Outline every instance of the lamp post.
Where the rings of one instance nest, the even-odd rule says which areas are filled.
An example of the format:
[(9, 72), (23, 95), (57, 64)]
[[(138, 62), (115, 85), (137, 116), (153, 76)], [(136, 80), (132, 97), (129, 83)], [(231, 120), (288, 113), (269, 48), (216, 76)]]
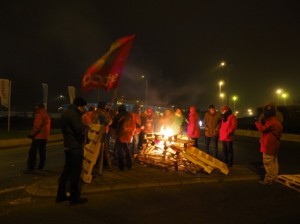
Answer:
[(225, 94), (224, 93), (220, 93), (221, 103), (223, 106), (223, 100), (225, 96)]
[(288, 96), (288, 94), (286, 93), (284, 93), (280, 96), (282, 97), (284, 102), (284, 106), (286, 106), (286, 99)]
[(234, 96), (232, 97), (233, 101), (233, 110), (234, 114), (236, 110), (235, 105), (236, 107), (236, 100), (239, 98), (236, 96)]
[(148, 103), (148, 89), (147, 91), (148, 87), (148, 82), (146, 78), (146, 76), (142, 75), (141, 78), (144, 79), (145, 79), (145, 109), (147, 109)]
[[(222, 90), (222, 86), (224, 85), (224, 81), (222, 80), (220, 80), (218, 84), (219, 86), (219, 96), (221, 96)], [(220, 100), (220, 109), (222, 105), (221, 99)]]
[[(227, 104), (229, 107), (229, 72), (227, 72), (227, 81), (226, 79), (227, 89), (226, 93), (227, 95)], [(227, 67), (228, 67), (227, 63), (225, 62), (227, 61), (223, 61), (220, 63), (220, 67), (223, 69), (223, 73), (226, 66)]]
[(276, 90), (277, 98), (277, 102), (279, 106), (280, 103), (280, 95), (281, 95), (283, 90), (279, 88), (279, 89)]

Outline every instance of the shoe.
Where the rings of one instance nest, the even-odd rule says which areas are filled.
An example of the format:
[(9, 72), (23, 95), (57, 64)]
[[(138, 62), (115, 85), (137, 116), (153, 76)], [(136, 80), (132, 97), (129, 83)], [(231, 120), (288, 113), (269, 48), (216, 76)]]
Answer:
[(89, 200), (86, 198), (76, 198), (78, 199), (74, 199), (70, 200), (70, 205), (74, 205), (83, 204), (87, 202)]
[(68, 196), (59, 196), (58, 198), (57, 196), (55, 202), (58, 203), (62, 203), (62, 202), (70, 200), (70, 197)]

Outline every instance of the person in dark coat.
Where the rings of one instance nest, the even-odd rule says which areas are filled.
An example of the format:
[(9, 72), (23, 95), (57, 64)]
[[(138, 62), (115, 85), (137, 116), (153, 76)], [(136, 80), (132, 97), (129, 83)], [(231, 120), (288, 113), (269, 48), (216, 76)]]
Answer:
[[(65, 163), (64, 168), (60, 176), (58, 185), (58, 189), (56, 199), (56, 204), (70, 199), (70, 205), (81, 204), (87, 202), (87, 198), (80, 197), (81, 190), (80, 188), (81, 180), (80, 175), (82, 170), (83, 156), (83, 151), (85, 136), (87, 128), (82, 121), (82, 115), (84, 112), (87, 104), (85, 100), (80, 97), (75, 98), (73, 103), (67, 110), (63, 111), (61, 118), (61, 125), (63, 136), (65, 151), (64, 149), (65, 157)], [(70, 184), (70, 197), (67, 196), (67, 190), (66, 190), (68, 181)]]

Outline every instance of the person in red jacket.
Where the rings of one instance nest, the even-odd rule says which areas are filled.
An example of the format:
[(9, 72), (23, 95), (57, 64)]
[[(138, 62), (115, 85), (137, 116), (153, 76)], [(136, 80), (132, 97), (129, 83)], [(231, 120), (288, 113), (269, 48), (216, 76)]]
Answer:
[(237, 127), (237, 121), (236, 117), (233, 113), (232, 115), (232, 110), (226, 105), (225, 105), (221, 108), (222, 118), (220, 132), (220, 141), (222, 141), (223, 147), (224, 159), (224, 163), (226, 163), (228, 167), (232, 167), (233, 163), (233, 157), (234, 153), (233, 152), (233, 148), (234, 132)]
[(198, 148), (198, 139), (201, 135), (200, 128), (200, 123), (199, 125), (200, 119), (200, 117), (196, 110), (196, 107), (194, 106), (190, 106), (189, 115), (187, 130), (188, 137), (194, 140), (194, 147)]
[(36, 162), (37, 150), (39, 150), (39, 162), (38, 169), (41, 170), (44, 168), (46, 159), (46, 147), (47, 141), (49, 138), (51, 125), (51, 121), (50, 117), (45, 109), (45, 108), (44, 104), (38, 104), (35, 108), (33, 126), (30, 134), (28, 137), (32, 139), (31, 147), (30, 147), (28, 156), (27, 167), (29, 171), (35, 170)]
[(277, 177), (279, 169), (278, 160), (278, 153), (280, 146), (280, 140), (282, 133), (283, 127), (280, 121), (276, 116), (276, 108), (270, 104), (265, 106), (263, 110), (264, 118), (265, 119), (263, 125), (260, 121), (256, 121), (255, 124), (258, 130), (261, 134), (260, 145), (260, 151), (262, 152), (263, 160), (264, 167), (266, 172), (264, 180), (260, 181), (261, 184), (266, 185), (272, 184), (272, 183)]

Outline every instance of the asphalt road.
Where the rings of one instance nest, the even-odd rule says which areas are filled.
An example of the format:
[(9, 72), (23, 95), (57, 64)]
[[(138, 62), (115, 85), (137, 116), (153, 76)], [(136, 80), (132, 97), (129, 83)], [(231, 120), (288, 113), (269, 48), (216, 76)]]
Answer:
[[(24, 191), (25, 186), (43, 178), (45, 174), (32, 174), (24, 172), (26, 165), (27, 154), (28, 148), (20, 148), (0, 151), (0, 223), (55, 223), (179, 223), (300, 223), (300, 196), (299, 192), (277, 183), (270, 186), (260, 186), (255, 181), (208, 183), (173, 187), (171, 186), (166, 187), (116, 191), (107, 193), (99, 193), (89, 196), (89, 203), (78, 206), (69, 206), (68, 203), (55, 204), (53, 198), (43, 198), (30, 196)], [(258, 138), (238, 137), (234, 143), (235, 157), (235, 163), (254, 168), (262, 160), (259, 151)], [(279, 156), (280, 170), (281, 174), (300, 174), (299, 162), (300, 154), (300, 144), (293, 142), (283, 142)], [(60, 173), (63, 163), (63, 153), (61, 145), (48, 145), (48, 157), (46, 169), (51, 175)]]

